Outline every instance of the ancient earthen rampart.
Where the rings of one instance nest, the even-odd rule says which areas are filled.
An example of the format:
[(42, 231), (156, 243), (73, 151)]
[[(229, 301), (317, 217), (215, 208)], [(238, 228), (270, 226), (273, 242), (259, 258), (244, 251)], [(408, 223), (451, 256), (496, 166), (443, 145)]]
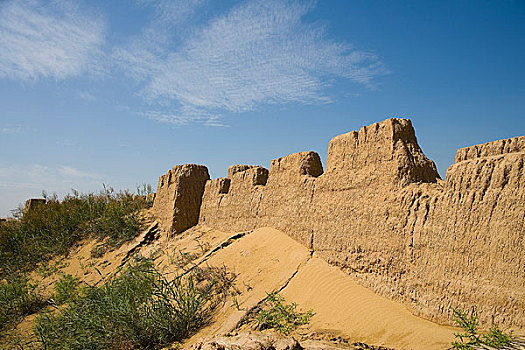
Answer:
[(204, 165), (189, 164), (175, 166), (164, 175), (160, 176), (157, 191), (154, 202), (153, 209), (155, 215), (159, 220), (164, 231), (170, 233), (179, 233), (197, 224), (199, 217), (199, 211), (201, 204), (205, 184), (209, 177), (208, 169)]
[(27, 200), (26, 200), (23, 211), (24, 214), (26, 214), (46, 204), (46, 199), (40, 198), (31, 198)]
[[(441, 322), (449, 322), (452, 307), (468, 310), (475, 307), (483, 323), (488, 326), (492, 320), (505, 325), (523, 328), (525, 323), (525, 179), (524, 175), (525, 137), (503, 140), (457, 150), (456, 162), (448, 169), (445, 181), (440, 179), (433, 162), (425, 156), (418, 145), (410, 119), (389, 119), (334, 138), (330, 143), (325, 172), (317, 152), (302, 152), (273, 160), (269, 171), (259, 166), (231, 166), (227, 178), (208, 180), (203, 169), (193, 181), (167, 174), (161, 177), (154, 207), (165, 228), (178, 231), (197, 220), (182, 220), (186, 225), (176, 226), (177, 217), (198, 217), (198, 222), (226, 231), (238, 231), (270, 226), (281, 230), (313, 250), (329, 262), (339, 267), (376, 292), (407, 304), (416, 314)], [(186, 183), (192, 184), (184, 200), (178, 200)], [(189, 207), (185, 204), (189, 197), (201, 193)]]

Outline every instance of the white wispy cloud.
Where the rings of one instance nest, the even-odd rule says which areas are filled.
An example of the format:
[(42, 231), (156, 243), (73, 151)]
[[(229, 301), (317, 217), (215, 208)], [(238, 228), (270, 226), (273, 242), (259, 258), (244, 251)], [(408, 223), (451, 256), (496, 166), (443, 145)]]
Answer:
[(192, 19), (198, 9), (202, 7), (208, 0), (180, 0), (176, 1), (170, 0), (137, 0), (138, 5), (152, 6), (154, 9), (153, 26), (166, 26), (170, 27), (179, 26), (185, 23)]
[(95, 179), (99, 179), (102, 177), (98, 174), (84, 171), (68, 166), (63, 165), (59, 167), (58, 172), (61, 176), (68, 178), (84, 178)]
[(140, 81), (149, 79), (151, 72), (156, 70), (163, 63), (163, 59), (170, 52), (170, 48), (180, 43), (183, 37), (195, 27), (192, 22), (197, 12), (208, 0), (136, 0), (137, 4), (142, 7), (148, 7), (152, 9), (152, 13), (149, 25), (142, 29), (142, 35), (131, 38), (127, 46), (115, 48), (113, 57), (117, 66), (123, 65), (129, 75)]
[(185, 125), (192, 122), (200, 122), (207, 126), (220, 127), (229, 127), (229, 125), (222, 123), (218, 115), (213, 115), (198, 111), (199, 110), (190, 110), (184, 106), (181, 109), (182, 113), (177, 114), (173, 114), (169, 112), (163, 111), (150, 111), (139, 113), (142, 115), (150, 119), (158, 121), (172, 124), (180, 126)]
[(78, 182), (96, 180), (100, 180), (103, 178), (101, 175), (91, 172), (78, 169), (67, 165), (55, 166), (56, 167), (39, 164), (29, 164), (25, 165), (4, 165), (0, 166), (0, 186), (5, 188), (14, 187), (40, 188), (44, 189), (48, 186), (55, 187), (62, 187), (66, 184), (66, 189), (69, 189), (69, 185)]
[(76, 95), (77, 97), (78, 98), (86, 102), (91, 102), (95, 100), (97, 98), (90, 93), (86, 91), (78, 91)]
[(1, 129), (0, 130), (1, 133), (4, 134), (19, 134), (23, 131), (23, 127), (21, 125), (15, 124), (17, 125), (7, 125)]
[(48, 1), (30, 0), (9, 0), (0, 2), (0, 78), (7, 78), (15, 80), (34, 80), (40, 78), (62, 79), (79, 75), (86, 72), (99, 73), (101, 69), (99, 57), (102, 53), (101, 47), (105, 40), (105, 24), (99, 15), (89, 15), (79, 4), (63, 0)]
[[(182, 125), (192, 121), (221, 125), (217, 118), (225, 112), (243, 112), (253, 110), (260, 104), (283, 104), (292, 102), (306, 104), (331, 102), (326, 90), (334, 79), (345, 79), (367, 88), (374, 87), (374, 77), (385, 72), (382, 62), (373, 54), (355, 49), (349, 44), (330, 40), (324, 26), (304, 22), (303, 18), (312, 8), (312, 3), (281, 0), (259, 1), (252, 0), (235, 7), (226, 14), (213, 18), (203, 26), (189, 31), (191, 34), (176, 45), (169, 45), (166, 39), (175, 40), (168, 27), (153, 25), (145, 30), (143, 36), (135, 39), (127, 46), (116, 50), (114, 56), (133, 77), (144, 82), (144, 95), (151, 104), (163, 106), (166, 113), (157, 111), (147, 112), (150, 118)], [(179, 23), (181, 19), (178, 12), (167, 11), (162, 21)]]

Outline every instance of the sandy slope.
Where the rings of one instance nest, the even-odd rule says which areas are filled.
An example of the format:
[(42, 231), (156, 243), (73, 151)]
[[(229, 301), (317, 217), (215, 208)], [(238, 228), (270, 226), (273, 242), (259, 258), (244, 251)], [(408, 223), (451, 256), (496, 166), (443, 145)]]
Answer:
[(235, 297), (235, 303), (233, 297), (226, 301), (225, 307), (217, 315), (215, 323), (200, 332), (188, 341), (189, 345), (203, 336), (227, 333), (234, 328), (244, 315), (266, 297), (266, 293), (278, 290), (292, 277), (299, 267), (309, 256), (308, 250), (288, 236), (276, 230), (269, 228), (263, 228), (248, 234), (218, 252), (206, 262), (212, 266), (227, 266), (229, 270), (236, 274), (236, 289), (238, 293)]
[(316, 314), (312, 319), (311, 326), (312, 330), (339, 333), (347, 337), (371, 344), (392, 347), (399, 349), (445, 349), (449, 347), (453, 337), (454, 328), (439, 325), (412, 315), (404, 306), (380, 296), (358, 284), (341, 271), (329, 265), (319, 258), (312, 258), (298, 273), (281, 293), (287, 300), (295, 302), (303, 309), (313, 309)]
[[(108, 278), (117, 271), (130, 251), (147, 256), (154, 254), (157, 266), (177, 270), (172, 259), (180, 252), (191, 255), (197, 265), (226, 266), (228, 270), (236, 274), (235, 289), (214, 318), (214, 322), (189, 339), (185, 345), (193, 344), (203, 337), (224, 334), (234, 331), (245, 314), (260, 303), (270, 291), (279, 291), (290, 302), (296, 302), (299, 308), (305, 310), (312, 309), (315, 313), (309, 326), (301, 330), (296, 335), (313, 334), (326, 337), (340, 336), (352, 342), (362, 342), (397, 349), (446, 349), (453, 338), (454, 328), (439, 325), (414, 316), (400, 304), (386, 299), (359, 285), (344, 273), (312, 254), (308, 249), (285, 234), (272, 228), (262, 228), (249, 232), (233, 234), (216, 230), (201, 224), (171, 238), (159, 232), (154, 239), (145, 240), (146, 231), (135, 239), (99, 258), (91, 258), (90, 253), (96, 241), (87, 242), (66, 258), (64, 272), (73, 274), (90, 283), (95, 283), (103, 277)], [(55, 276), (38, 280), (50, 293)], [(30, 327), (33, 320), (30, 316), (23, 325)]]
[(217, 317), (216, 323), (195, 335), (189, 343), (203, 336), (225, 333), (233, 329), (244, 313), (265, 297), (266, 292), (279, 291), (290, 302), (295, 302), (304, 310), (313, 309), (315, 314), (307, 331), (315, 333), (324, 333), (346, 337), (353, 342), (365, 342), (369, 344), (382, 345), (399, 349), (443, 349), (449, 347), (455, 330), (451, 327), (442, 326), (412, 315), (405, 307), (378, 295), (359, 285), (348, 276), (317, 257), (311, 257), (308, 249), (281, 232), (271, 228), (261, 228), (241, 238), (218, 252), (208, 260), (208, 264), (218, 266), (224, 265), (237, 274), (237, 287), (241, 294), (236, 297), (241, 310), (228, 303)]

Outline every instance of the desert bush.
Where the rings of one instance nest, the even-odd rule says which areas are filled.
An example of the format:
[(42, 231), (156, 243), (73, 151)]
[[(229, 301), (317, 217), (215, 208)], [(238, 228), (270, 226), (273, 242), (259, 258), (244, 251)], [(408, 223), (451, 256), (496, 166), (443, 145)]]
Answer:
[(58, 280), (54, 284), (54, 293), (53, 300), (56, 304), (60, 305), (73, 300), (78, 295), (77, 288), (80, 282), (79, 278), (68, 274), (61, 273)]
[(267, 329), (272, 328), (283, 334), (288, 334), (299, 326), (309, 323), (310, 319), (314, 314), (312, 310), (302, 313), (296, 311), (296, 303), (288, 304), (284, 304), (285, 300), (279, 293), (267, 293), (266, 307), (261, 309), (256, 318), (258, 329)]
[(26, 315), (33, 313), (41, 308), (45, 304), (36, 289), (36, 285), (24, 277), (17, 276), (0, 283), (0, 331), (4, 330), (11, 325), (17, 322)]
[(154, 266), (151, 260), (142, 259), (133, 263), (103, 285), (99, 286), (85, 286), (80, 289), (79, 296), (73, 299), (64, 307), (54, 313), (47, 313), (37, 318), (34, 329), (35, 333), (45, 349), (121, 349), (126, 348), (155, 349), (163, 345), (181, 340), (207, 323), (214, 310), (225, 297), (231, 281), (222, 269), (200, 269), (205, 272), (205, 279), (198, 276), (193, 270), (168, 279)]
[(494, 348), (499, 349), (503, 348), (511, 342), (513, 338), (511, 333), (507, 333), (499, 329), (497, 325), (492, 326), (487, 333), (478, 333), (479, 322), (474, 310), (469, 316), (468, 313), (457, 309), (453, 309), (453, 312), (456, 324), (463, 329), (463, 333), (455, 333), (456, 340), (452, 342), (452, 349), (471, 349), (475, 346), (485, 345)]
[(56, 195), (49, 197), (45, 195), (48, 204), (37, 207), (22, 215), (22, 211), (17, 212), (18, 220), (9, 221), (0, 226), (0, 279), (16, 271), (31, 269), (39, 262), (54, 255), (67, 253), (71, 247), (84, 238), (93, 237), (106, 240), (112, 245), (117, 245), (136, 236), (140, 231), (142, 223), (138, 214), (140, 210), (148, 205), (144, 196), (137, 196), (127, 191), (115, 192), (112, 188), (105, 188), (100, 193), (80, 194), (76, 192), (66, 196), (63, 200), (59, 200)]

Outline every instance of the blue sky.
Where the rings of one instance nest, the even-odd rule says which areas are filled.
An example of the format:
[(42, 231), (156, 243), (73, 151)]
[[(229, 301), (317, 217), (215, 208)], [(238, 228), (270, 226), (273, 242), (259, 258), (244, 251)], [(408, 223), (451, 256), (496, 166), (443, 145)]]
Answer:
[(149, 183), (156, 187), (158, 177), (176, 164), (198, 163), (207, 165), (212, 177), (225, 176), (228, 165), (243, 163), (269, 166), (270, 160), (296, 151), (315, 150), (325, 159), (329, 140), (335, 136), (393, 116), (412, 118), (422, 150), (435, 161), (443, 178), (457, 148), (525, 134), (525, 1), (285, 1), (140, 0), (120, 1), (20, 1), (2, 0), (0, 8), (0, 216), (6, 216), (28, 197), (39, 197), (44, 190), (62, 195), (73, 189), (85, 191), (101, 190), (103, 183), (119, 188), (134, 189), (137, 184)]

